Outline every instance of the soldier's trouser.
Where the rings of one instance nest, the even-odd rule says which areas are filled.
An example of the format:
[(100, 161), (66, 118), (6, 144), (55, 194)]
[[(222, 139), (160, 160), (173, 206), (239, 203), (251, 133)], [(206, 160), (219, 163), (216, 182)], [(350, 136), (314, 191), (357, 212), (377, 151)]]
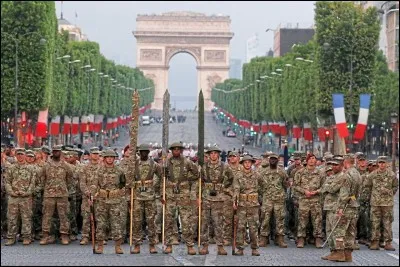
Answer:
[(250, 239), (251, 249), (258, 249), (258, 222), (259, 224), (258, 212), (259, 206), (251, 207), (245, 207), (239, 206), (237, 210), (238, 218), (238, 228), (237, 232), (236, 245), (238, 249), (244, 249), (244, 239), (246, 228), (246, 223), (250, 224), (249, 225)]
[(8, 201), (8, 197), (5, 193), (3, 194), (2, 192), (1, 199), (1, 227), (2, 233), (1, 233), (4, 237), (6, 234), (8, 229), (7, 228), (7, 215)]
[(69, 230), (70, 226), (68, 217), (69, 207), (68, 197), (45, 197), (43, 203), (43, 212), (42, 229), (43, 233), (50, 233), (51, 223), (55, 208), (57, 207), (57, 210), (60, 223), (60, 228), (59, 230), (60, 234), (69, 234)]
[(284, 202), (266, 201), (267, 202), (263, 202), (262, 208), (262, 212), (264, 215), (264, 219), (262, 223), (261, 231), (261, 235), (264, 236), (269, 236), (270, 234), (270, 222), (272, 215), (273, 214), (274, 214), (275, 220), (275, 234), (278, 235), (284, 235), (285, 210)]
[[(198, 223), (199, 209), (196, 203), (198, 202), (195, 200), (191, 200), (191, 204), (193, 213), (192, 217), (193, 231), (193, 235), (194, 237), (198, 237)], [(204, 202), (202, 202), (202, 205), (204, 205)]]
[[(347, 207), (344, 213), (341, 217), (339, 222), (337, 226), (333, 231), (334, 240), (336, 249), (353, 249), (354, 244), (355, 240), (355, 236), (357, 221), (357, 216), (358, 212), (357, 208)], [(344, 241), (344, 248), (340, 246), (336, 241)], [(335, 224), (340, 217), (336, 216)]]
[[(335, 210), (327, 210), (326, 213), (326, 237), (328, 237), (332, 230), (336, 222), (337, 218)], [(328, 244), (331, 250), (335, 249), (335, 245), (334, 238), (333, 234), (329, 237)]]
[(38, 234), (42, 232), (42, 219), (43, 199), (43, 195), (42, 193), (33, 197), (33, 206), (32, 211), (33, 209), (33, 213), (32, 222), (33, 220), (32, 234)]
[(371, 225), (370, 220), (370, 209), (368, 205), (363, 205), (363, 203), (360, 207), (359, 212), (359, 218), (357, 224), (358, 239), (362, 239), (360, 238), (366, 239), (370, 239), (370, 229)]
[(82, 195), (77, 195), (76, 200), (76, 220), (78, 234), (80, 231), (81, 233), (83, 221), (81, 209), (82, 203), (82, 199), (83, 199)]
[(202, 206), (201, 239), (201, 245), (209, 245), (209, 227), (212, 221), (213, 222), (214, 228), (215, 237), (214, 238), (218, 246), (223, 245), (223, 213), (224, 201), (213, 201), (211, 202), (205, 201)]
[(156, 213), (156, 205), (154, 200), (143, 201), (139, 200), (134, 200), (133, 217), (133, 244), (138, 245), (142, 244), (142, 225), (143, 221), (146, 221), (148, 230), (149, 245), (155, 245), (156, 243), (155, 215)]
[(311, 214), (311, 219), (313, 227), (313, 236), (316, 238), (322, 238), (322, 208), (319, 199), (299, 199), (298, 220), (297, 237), (306, 238), (306, 229), (309, 219), (309, 214)]
[(128, 239), (129, 241), (130, 229), (130, 208), (131, 202), (129, 198), (129, 201), (126, 202), (127, 205), (125, 206), (127, 207), (124, 214), (124, 217), (126, 217), (126, 222), (124, 226), (123, 231), (125, 235)]
[(14, 197), (8, 196), (8, 209), (7, 218), (8, 228), (7, 239), (15, 239), (18, 230), (17, 221), (20, 214), (21, 216), (22, 223), (21, 228), (21, 233), (23, 238), (31, 239), (32, 225), (32, 197)]
[(99, 199), (95, 202), (96, 216), (96, 240), (101, 241), (108, 239), (107, 228), (110, 227), (111, 236), (113, 240), (118, 240), (123, 238), (124, 231), (123, 233), (126, 218), (124, 209), (126, 209), (126, 203), (125, 198), (115, 203), (111, 204), (106, 203), (105, 199)]
[(231, 241), (232, 239), (232, 230), (233, 210), (233, 201), (230, 196), (230, 199), (225, 201), (224, 200), (223, 209), (223, 239), (226, 240)]
[(156, 214), (155, 218), (156, 230), (157, 234), (161, 234), (162, 232), (162, 206), (163, 206), (160, 199), (156, 199)]
[(189, 198), (187, 199), (177, 198), (179, 199), (167, 199), (166, 204), (165, 212), (166, 212), (165, 218), (166, 224), (165, 229), (166, 241), (166, 245), (172, 245), (172, 237), (175, 232), (174, 223), (176, 226), (176, 219), (175, 215), (178, 208), (181, 219), (182, 226), (181, 224), (182, 234), (187, 246), (194, 246), (193, 237), (193, 228), (192, 221), (191, 217), (193, 213)]
[(89, 236), (91, 232), (90, 212), (90, 208), (87, 197), (83, 197), (82, 200), (81, 206), (82, 222), (82, 238), (84, 237), (89, 238)]
[(379, 240), (381, 235), (381, 234), (380, 224), (382, 220), (383, 228), (383, 237), (385, 242), (392, 242), (392, 233), (393, 211), (393, 206), (371, 206), (371, 225), (372, 223), (371, 230), (371, 239), (372, 241)]
[(72, 195), (68, 197), (69, 201), (69, 207), (70, 207), (68, 215), (69, 220), (70, 224), (70, 234), (74, 235), (78, 235), (78, 230), (76, 218), (77, 218), (77, 209), (76, 195)]

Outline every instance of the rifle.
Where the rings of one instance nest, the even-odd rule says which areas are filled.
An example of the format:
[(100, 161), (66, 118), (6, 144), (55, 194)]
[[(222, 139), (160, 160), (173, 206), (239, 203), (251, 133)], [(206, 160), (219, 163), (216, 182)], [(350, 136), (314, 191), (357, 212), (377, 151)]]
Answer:
[(166, 191), (165, 193), (166, 187), (166, 169), (165, 165), (166, 161), (166, 155), (163, 155), (163, 192), (162, 196), (163, 200), (162, 213), (162, 249), (164, 252), (165, 248), (165, 214), (166, 196)]
[[(233, 228), (232, 226), (233, 231), (232, 246), (232, 255), (235, 255), (236, 241), (237, 230), (238, 222), (237, 210), (234, 209), (233, 212)], [(235, 198), (234, 203), (236, 203), (236, 199)]]
[(198, 246), (200, 249), (201, 243), (201, 214), (202, 194), (202, 185), (201, 168), (200, 166), (198, 167), (199, 171), (199, 182), (198, 180), (199, 186), (199, 197), (198, 218)]
[(201, 241), (201, 200), (202, 196), (201, 187), (202, 180), (201, 179), (201, 168), (203, 167), (204, 163), (204, 98), (202, 90), (200, 90), (198, 100), (198, 160), (200, 173), (199, 176), (199, 204), (198, 215), (199, 219), (198, 224), (198, 246), (200, 249)]
[(165, 224), (166, 194), (165, 190), (166, 186), (166, 173), (167, 163), (166, 163), (168, 152), (169, 127), (169, 121), (170, 117), (169, 113), (170, 103), (170, 96), (167, 88), (163, 96), (163, 114), (162, 137), (162, 153), (163, 175), (163, 191), (162, 195), (163, 199), (162, 222), (162, 248), (164, 252), (165, 250)]
[(90, 193), (89, 199), (90, 199), (89, 203), (90, 207), (90, 216), (91, 228), (92, 244), (93, 254), (95, 254), (95, 221), (94, 208), (93, 197)]

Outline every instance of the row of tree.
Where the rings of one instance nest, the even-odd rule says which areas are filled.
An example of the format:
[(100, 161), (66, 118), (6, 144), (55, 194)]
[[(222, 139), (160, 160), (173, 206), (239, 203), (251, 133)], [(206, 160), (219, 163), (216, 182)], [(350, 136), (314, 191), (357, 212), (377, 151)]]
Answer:
[[(1, 1), (1, 114), (2, 120), (13, 116), (16, 93), (18, 98), (18, 110), (27, 112), (30, 118), (35, 117), (39, 110), (49, 108), (49, 116), (63, 115), (78, 116), (93, 114), (100, 114), (109, 117), (114, 117), (124, 114), (130, 114), (132, 106), (132, 89), (139, 89), (140, 99), (140, 106), (144, 106), (152, 102), (154, 97), (154, 86), (152, 80), (145, 78), (140, 70), (116, 64), (102, 56), (98, 43), (87, 41), (82, 42), (70, 41), (68, 37), (68, 32), (58, 32), (58, 26), (55, 8), (55, 2), (33, 1)], [(18, 73), (16, 74), (16, 63), (18, 66)]]
[(399, 109), (399, 79), (398, 72), (394, 73), (388, 70), (382, 51), (378, 51), (378, 43), (380, 26), (377, 8), (370, 8), (365, 11), (351, 2), (339, 2), (316, 2), (315, 15), (316, 32), (313, 39), (306, 44), (293, 46), (291, 52), (282, 57), (258, 57), (243, 65), (243, 80), (230, 79), (216, 85), (212, 92), (212, 99), (217, 105), (238, 118), (254, 122), (269, 121), (285, 121), (291, 124), (299, 124), (310, 121), (315, 128), (318, 123), (324, 122), (328, 125), (334, 124), (332, 101), (332, 93), (343, 93), (345, 97), (345, 106), (346, 116), (352, 116), (352, 123), (357, 122), (359, 107), (359, 93), (371, 93), (372, 97), (369, 121), (373, 123), (379, 123), (390, 120), (390, 114)]

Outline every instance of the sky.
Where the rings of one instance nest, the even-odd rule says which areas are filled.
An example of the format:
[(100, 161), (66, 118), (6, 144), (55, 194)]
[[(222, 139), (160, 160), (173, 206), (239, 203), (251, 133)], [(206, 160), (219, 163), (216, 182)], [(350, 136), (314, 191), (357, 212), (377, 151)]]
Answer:
[[(90, 41), (99, 42), (101, 53), (107, 58), (116, 61), (116, 63), (136, 67), (136, 40), (132, 33), (136, 28), (136, 15), (141, 14), (157, 14), (174, 11), (189, 11), (203, 13), (207, 15), (218, 14), (228, 15), (231, 19), (231, 30), (234, 34), (230, 44), (230, 56), (234, 59), (240, 59), (244, 64), (246, 59), (246, 40), (257, 34), (260, 43), (254, 55), (264, 56), (273, 45), (273, 31), (265, 32), (267, 28), (276, 29), (279, 25), (286, 26), (290, 23), (293, 28), (298, 24), (300, 28), (310, 28), (314, 22), (314, 7), (315, 1), (304, 1), (300, 2), (284, 1), (273, 2), (263, 1), (242, 1), (238, 2), (224, 1), (119, 1), (95, 1), (91, 2), (81, 1), (63, 1), (63, 14), (64, 18), (80, 27)], [(189, 54), (178, 54), (170, 61), (169, 80), (169, 88), (172, 100), (178, 96), (192, 97), (194, 102), (197, 91), (196, 61)], [(56, 1), (57, 18), (61, 16), (61, 1)], [(176, 108), (189, 108), (190, 103), (183, 103)]]

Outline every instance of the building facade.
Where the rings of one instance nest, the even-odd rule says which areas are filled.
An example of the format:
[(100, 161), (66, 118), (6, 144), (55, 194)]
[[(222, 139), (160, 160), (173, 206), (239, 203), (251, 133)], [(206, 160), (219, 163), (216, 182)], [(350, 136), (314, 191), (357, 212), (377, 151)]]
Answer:
[(58, 31), (61, 32), (62, 30), (70, 32), (69, 33), (69, 40), (74, 41), (87, 41), (88, 39), (86, 35), (82, 33), (81, 28), (77, 27), (77, 26), (72, 24), (61, 15), (61, 18), (58, 19)]
[(284, 56), (286, 53), (290, 52), (294, 44), (304, 44), (313, 38), (315, 32), (313, 28), (298, 28), (298, 26), (295, 28), (291, 28), (289, 24), (286, 28), (279, 26), (274, 32), (274, 47), (273, 56), (276, 57)]

